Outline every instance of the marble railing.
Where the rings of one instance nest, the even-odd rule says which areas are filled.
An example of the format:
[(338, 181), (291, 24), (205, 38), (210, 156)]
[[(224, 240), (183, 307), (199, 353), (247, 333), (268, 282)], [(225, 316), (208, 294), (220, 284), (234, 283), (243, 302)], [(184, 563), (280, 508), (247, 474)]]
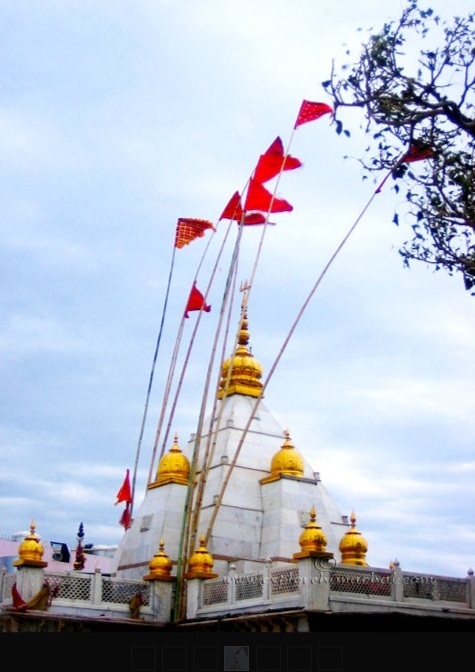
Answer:
[[(396, 603), (413, 609), (466, 612), (475, 618), (475, 580), (472, 570), (465, 579), (404, 572), (398, 567), (388, 570), (379, 568), (319, 565), (316, 560), (308, 558), (305, 565), (301, 562), (289, 567), (273, 567), (268, 563), (262, 573), (238, 574), (233, 570), (218, 578), (188, 582), (188, 618), (203, 618), (231, 613), (257, 612), (271, 609), (301, 609), (343, 611), (347, 609), (357, 611), (377, 605), (382, 608), (389, 608)], [(153, 582), (125, 580), (102, 575), (99, 569), (90, 574), (80, 572), (48, 573), (44, 575), (50, 592), (49, 612), (95, 617), (99, 614), (105, 618), (131, 618), (131, 599), (140, 594), (140, 618), (145, 621), (168, 621), (171, 609), (160, 610), (159, 605), (164, 603), (162, 588)], [(16, 572), (8, 573), (4, 569), (0, 573), (0, 607), (8, 609), (12, 607), (12, 589), (17, 577)], [(163, 585), (168, 591), (171, 606), (172, 584)]]
[(320, 566), (315, 562), (311, 572), (300, 572), (298, 567), (270, 569), (260, 574), (239, 575), (231, 572), (225, 576), (202, 582), (196, 616), (218, 611), (232, 611), (253, 610), (267, 604), (277, 607), (283, 602), (288, 606), (312, 607), (312, 596), (323, 594), (323, 599), (317, 600), (320, 608), (332, 609), (332, 603), (352, 602), (356, 605), (375, 603), (402, 603), (422, 608), (473, 610), (475, 618), (475, 581), (471, 570), (465, 579), (404, 572), (398, 567), (390, 570), (364, 567)]

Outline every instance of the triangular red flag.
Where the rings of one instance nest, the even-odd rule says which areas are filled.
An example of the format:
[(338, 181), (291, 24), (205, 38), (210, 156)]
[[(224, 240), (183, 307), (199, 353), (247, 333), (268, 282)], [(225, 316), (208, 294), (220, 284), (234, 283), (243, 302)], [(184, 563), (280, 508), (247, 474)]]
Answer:
[(284, 153), (283, 143), (280, 137), (281, 136), (277, 136), (263, 155), (266, 156), (275, 155), (283, 157)]
[(307, 100), (303, 100), (294, 127), (294, 129), (303, 124), (315, 120), (328, 113), (333, 113), (332, 107), (325, 103), (319, 102), (312, 102)]
[(191, 311), (197, 311), (202, 310), (206, 312), (210, 312), (211, 307), (205, 303), (203, 294), (198, 290), (195, 283), (194, 283), (191, 290), (184, 314), (185, 319), (189, 317), (188, 312)]
[(130, 503), (132, 500), (132, 496), (130, 482), (130, 476), (129, 469), (127, 469), (125, 478), (123, 483), (118, 492), (116, 496), (117, 500), (114, 504), (117, 504), (123, 501)]
[(278, 175), (281, 171), (292, 170), (302, 166), (301, 161), (291, 156), (284, 156), (284, 151), (281, 138), (278, 136), (268, 149), (259, 159), (253, 176), (255, 180), (262, 183), (267, 181)]
[(203, 237), (205, 230), (209, 229), (216, 230), (210, 221), (196, 218), (179, 218), (177, 222), (175, 241), (175, 248), (181, 248), (198, 237)]
[(263, 212), (270, 212), (274, 213), (283, 212), (289, 212), (293, 210), (293, 206), (284, 199), (273, 197), (272, 195), (262, 184), (251, 178), (250, 180), (245, 203), (245, 210), (255, 210)]
[(434, 148), (429, 145), (423, 144), (419, 142), (415, 142), (404, 156), (401, 161), (403, 163), (410, 163), (425, 159), (434, 157), (436, 152), (435, 152)]
[(238, 191), (236, 191), (231, 198), (228, 203), (225, 207), (219, 219), (219, 220), (226, 219), (232, 220), (236, 220), (240, 221), (243, 213), (241, 203), (240, 196)]

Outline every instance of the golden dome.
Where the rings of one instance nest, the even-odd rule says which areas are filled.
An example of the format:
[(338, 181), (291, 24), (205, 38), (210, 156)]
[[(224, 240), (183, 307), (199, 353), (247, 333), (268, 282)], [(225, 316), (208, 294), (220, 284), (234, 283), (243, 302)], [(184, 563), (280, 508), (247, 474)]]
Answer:
[(301, 534), (299, 538), (299, 542), (302, 552), (309, 551), (324, 552), (327, 544), (327, 539), (321, 527), (316, 524), (316, 512), (313, 506), (310, 513), (310, 520)]
[(44, 549), (39, 537), (35, 531), (36, 526), (33, 520), (30, 525), (30, 532), (19, 545), (19, 558), (13, 562), (13, 566), (27, 566), (44, 567), (48, 564), (42, 560)]
[(285, 434), (285, 440), (280, 450), (273, 456), (270, 469), (271, 471), (271, 476), (275, 477), (283, 474), (298, 477), (302, 477), (304, 473), (304, 462), (302, 457), (294, 447), (291, 441), (289, 432), (286, 429)]
[(341, 553), (341, 564), (355, 565), (362, 566), (367, 566), (366, 557), (366, 553), (368, 549), (368, 545), (366, 540), (359, 531), (355, 529), (356, 518), (353, 511), (350, 518), (351, 522), (351, 527), (342, 538), (339, 545), (339, 549)]
[(152, 486), (164, 485), (168, 483), (179, 483), (184, 485), (188, 484), (190, 472), (190, 464), (188, 459), (182, 452), (178, 445), (178, 437), (175, 433), (174, 442), (167, 454), (163, 456), (159, 463), (155, 481)]
[(222, 363), (220, 387), (218, 391), (218, 398), (220, 399), (233, 394), (240, 394), (255, 397), (260, 397), (263, 386), (261, 380), (263, 371), (260, 363), (252, 355), (248, 347), (249, 337), (247, 314), (246, 310), (244, 309), (238, 340), (238, 345), (234, 354)]
[(199, 547), (190, 557), (188, 563), (189, 570), (185, 575), (186, 579), (195, 578), (213, 578), (217, 576), (217, 574), (212, 573), (212, 569), (214, 562), (211, 554), (206, 549), (204, 536), (201, 536)]
[(172, 568), (172, 562), (168, 556), (164, 551), (164, 543), (163, 539), (160, 539), (158, 553), (154, 555), (149, 564), (150, 573), (143, 579), (148, 580), (161, 579), (170, 577)]

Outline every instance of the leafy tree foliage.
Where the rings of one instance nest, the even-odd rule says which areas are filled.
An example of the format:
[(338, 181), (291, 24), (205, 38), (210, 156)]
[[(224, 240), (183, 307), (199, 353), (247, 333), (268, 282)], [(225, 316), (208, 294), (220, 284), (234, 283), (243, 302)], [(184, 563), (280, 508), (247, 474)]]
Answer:
[[(333, 62), (330, 80), (321, 84), (334, 101), (334, 122), (336, 133), (350, 135), (342, 123), (343, 109), (360, 108), (364, 113), (361, 125), (370, 141), (361, 159), (365, 179), (377, 171), (389, 171), (395, 191), (404, 190), (405, 198), (394, 214), (394, 223), (409, 222), (408, 235), (400, 250), (406, 267), (414, 260), (421, 261), (438, 270), (444, 270), (451, 275), (462, 274), (466, 290), (475, 296), (475, 43), (474, 38), (475, 14), (443, 20), (430, 9), (420, 9), (417, 0), (409, 0), (399, 19), (385, 24), (379, 32), (369, 31), (369, 37), (362, 45), (358, 61), (338, 67)], [(405, 162), (403, 158), (408, 152), (421, 147), (431, 149), (429, 159)], [(347, 50), (346, 58), (351, 61), (351, 53)]]

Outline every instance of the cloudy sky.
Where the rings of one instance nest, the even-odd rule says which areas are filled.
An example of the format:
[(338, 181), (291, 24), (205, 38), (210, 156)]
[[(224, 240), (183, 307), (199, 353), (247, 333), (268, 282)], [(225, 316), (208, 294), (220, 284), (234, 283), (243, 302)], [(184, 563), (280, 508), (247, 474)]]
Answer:
[[(291, 131), (302, 99), (331, 103), (320, 84), (329, 76), (332, 59), (342, 60), (347, 46), (356, 52), (366, 30), (398, 16), (405, 2), (301, 0), (133, 0), (55, 0), (2, 2), (0, 53), (1, 243), (1, 407), (0, 534), (8, 535), (28, 528), (33, 518), (43, 538), (74, 544), (79, 523), (83, 521), (87, 543), (115, 544), (123, 534), (114, 500), (127, 468), (133, 468), (171, 265), (177, 217), (199, 217), (216, 223), (232, 192), (243, 188), (260, 155), (278, 135), (304, 166), (281, 177), (278, 194), (292, 203), (294, 212), (275, 215), (267, 231), (248, 306), (253, 353), (269, 371), (319, 274), (372, 196), (375, 186), (362, 180), (357, 160), (366, 142), (355, 118), (350, 139), (336, 134), (328, 116)], [(303, 314), (266, 389), (265, 402), (320, 476), (343, 513), (356, 512), (358, 528), (369, 541), (368, 562), (384, 568), (396, 557), (406, 570), (463, 577), (475, 563), (474, 483), (475, 479), (475, 299), (465, 292), (462, 281), (422, 267), (404, 268), (397, 249), (406, 232), (390, 223), (401, 196), (389, 188), (378, 194), (331, 266)], [(135, 506), (143, 496), (168, 364), (187, 294), (209, 236), (178, 251), (141, 450)], [(192, 362), (173, 427), (184, 445), (196, 427), (206, 340), (213, 338), (200, 326), (203, 339)], [(239, 282), (248, 278), (263, 229), (246, 227)], [(223, 262), (208, 299), (212, 306), (208, 326), (215, 323), (227, 269)], [(464, 15), (473, 9), (472, 0), (451, 0), (451, 11)], [(430, 4), (446, 17), (446, 2), (434, 0)], [(190, 334), (196, 313), (185, 325)]]

